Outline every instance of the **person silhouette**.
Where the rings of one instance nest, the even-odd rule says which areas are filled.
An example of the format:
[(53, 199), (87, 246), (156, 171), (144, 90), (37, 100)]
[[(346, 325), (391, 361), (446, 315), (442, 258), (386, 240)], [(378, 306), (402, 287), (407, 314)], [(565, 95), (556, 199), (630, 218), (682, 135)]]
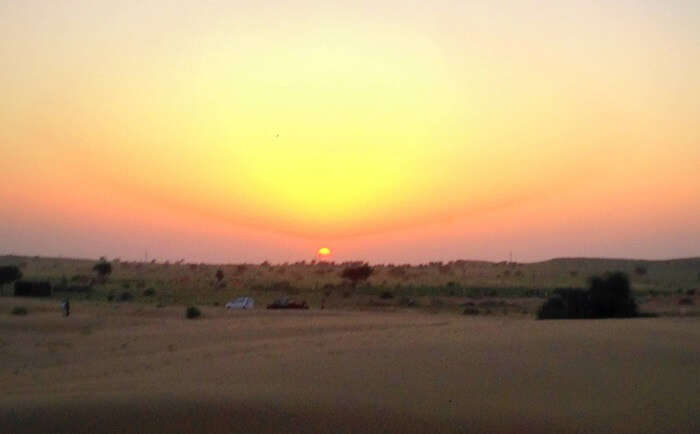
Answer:
[(64, 313), (64, 316), (68, 317), (70, 314), (70, 305), (69, 298), (65, 298), (64, 302), (62, 304), (63, 309)]

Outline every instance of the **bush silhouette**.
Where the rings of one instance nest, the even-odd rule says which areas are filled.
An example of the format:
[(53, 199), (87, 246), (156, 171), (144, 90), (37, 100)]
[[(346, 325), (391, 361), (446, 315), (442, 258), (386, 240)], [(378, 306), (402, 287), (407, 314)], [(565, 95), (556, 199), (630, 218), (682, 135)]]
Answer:
[(150, 297), (155, 295), (155, 291), (153, 288), (149, 288), (143, 291), (143, 296)]
[(597, 318), (618, 317), (625, 317), (636, 316), (637, 313), (635, 300), (631, 297), (629, 279), (625, 273), (621, 272), (613, 272), (601, 277), (595, 277), (591, 279), (590, 286), (590, 299), (592, 312), (592, 316)]
[(548, 299), (540, 308), (537, 314), (538, 319), (613, 318), (635, 317), (638, 313), (635, 300), (631, 295), (629, 280), (626, 274), (619, 272), (612, 272), (602, 276), (595, 276), (590, 281), (589, 290), (575, 289), (559, 289), (555, 291), (554, 296)]
[(118, 301), (127, 302), (132, 300), (133, 299), (133, 295), (130, 292), (126, 291), (119, 294), (116, 299)]
[(0, 294), (4, 294), (4, 285), (15, 281), (21, 278), (22, 274), (18, 266), (11, 265), (9, 266), (0, 266)]
[(36, 297), (50, 297), (52, 294), (52, 287), (50, 281), (31, 281), (17, 280), (14, 285), (15, 289), (14, 294), (15, 296)]
[(186, 313), (185, 311), (186, 318), (190, 319), (194, 319), (199, 317), (201, 316), (201, 312), (197, 307), (193, 306), (190, 306), (186, 308)]
[(112, 273), (112, 265), (103, 258), (97, 263), (93, 266), (93, 270), (98, 274), (99, 278), (104, 282), (108, 276)]
[(22, 316), (27, 315), (28, 312), (26, 308), (22, 306), (17, 306), (13, 308), (11, 312), (12, 315), (20, 315)]
[(369, 264), (365, 263), (358, 266), (354, 266), (348, 267), (344, 269), (341, 275), (342, 278), (347, 279), (351, 281), (353, 287), (355, 287), (360, 281), (364, 281), (368, 279), (373, 272), (373, 268), (369, 266)]

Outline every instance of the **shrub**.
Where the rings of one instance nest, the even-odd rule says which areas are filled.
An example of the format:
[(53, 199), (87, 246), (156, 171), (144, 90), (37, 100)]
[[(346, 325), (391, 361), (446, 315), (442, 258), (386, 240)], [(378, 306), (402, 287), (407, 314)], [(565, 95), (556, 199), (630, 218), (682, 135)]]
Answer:
[(695, 295), (696, 291), (695, 289), (689, 289), (686, 291), (686, 295), (693, 296), (691, 295)]
[(392, 299), (394, 296), (392, 292), (388, 291), (384, 291), (380, 294), (380, 298), (383, 299)]
[(646, 275), (648, 270), (646, 266), (642, 265), (636, 265), (634, 269), (636, 274), (641, 275), (639, 276)]
[(678, 303), (680, 305), (693, 305), (694, 303), (693, 299), (692, 299), (688, 297), (683, 297), (685, 298), (681, 298)]
[(187, 307), (185, 312), (186, 318), (191, 319), (193, 319), (201, 317), (201, 312), (197, 307), (193, 306), (188, 306), (190, 307)]
[(19, 267), (11, 265), (12, 266), (0, 266), (0, 290), (2, 290), (5, 284), (11, 283), (21, 278), (22, 277), (22, 273), (19, 268)]
[(374, 270), (366, 263), (358, 266), (353, 266), (345, 268), (342, 272), (341, 275), (342, 278), (347, 279), (351, 281), (353, 287), (357, 285), (360, 281), (364, 281), (368, 279)]
[(103, 258), (93, 266), (93, 269), (103, 281), (106, 280), (107, 276), (112, 273), (112, 265)]
[(132, 300), (133, 299), (133, 295), (130, 292), (126, 292), (126, 291), (119, 294), (116, 299), (118, 301), (127, 302)]
[(147, 288), (147, 289), (143, 291), (143, 296), (150, 297), (154, 296), (156, 292), (155, 291), (153, 288)]
[(636, 303), (631, 295), (629, 280), (623, 272), (612, 272), (600, 277), (593, 277), (590, 281), (590, 286), (588, 290), (576, 289), (556, 289), (554, 296), (548, 299), (540, 308), (537, 314), (538, 319), (589, 318), (633, 317), (638, 315)]
[(17, 306), (13, 308), (11, 312), (12, 315), (20, 315), (22, 316), (27, 315), (28, 312), (26, 308), (22, 306)]
[(590, 297), (592, 316), (597, 318), (616, 317), (627, 317), (636, 316), (636, 304), (631, 294), (629, 280), (626, 274), (622, 272), (614, 272), (602, 277), (595, 277), (591, 279), (590, 286)]
[(52, 292), (52, 287), (50, 281), (28, 281), (18, 280), (14, 282), (15, 289), (14, 294), (15, 296), (38, 297), (47, 297), (51, 296)]

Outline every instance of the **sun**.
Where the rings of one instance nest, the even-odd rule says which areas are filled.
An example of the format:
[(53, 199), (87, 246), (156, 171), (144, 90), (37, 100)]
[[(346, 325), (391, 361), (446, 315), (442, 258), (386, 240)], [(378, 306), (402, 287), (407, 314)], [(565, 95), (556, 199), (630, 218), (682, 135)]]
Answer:
[(317, 253), (317, 257), (320, 259), (324, 259), (329, 258), (332, 252), (331, 251), (328, 247), (322, 247), (318, 249)]

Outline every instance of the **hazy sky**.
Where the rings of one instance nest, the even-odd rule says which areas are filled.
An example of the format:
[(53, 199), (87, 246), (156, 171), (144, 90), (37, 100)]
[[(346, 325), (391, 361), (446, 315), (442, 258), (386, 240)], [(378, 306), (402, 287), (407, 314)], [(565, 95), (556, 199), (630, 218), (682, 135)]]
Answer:
[(0, 1), (0, 253), (143, 258), (146, 249), (155, 258), (215, 261), (282, 261), (312, 258), (317, 247), (330, 246), (335, 258), (395, 262), (472, 258), (534, 260), (558, 256), (601, 256), (659, 258), (700, 255), (700, 1), (367, 1), (329, 2), (293, 1)]

